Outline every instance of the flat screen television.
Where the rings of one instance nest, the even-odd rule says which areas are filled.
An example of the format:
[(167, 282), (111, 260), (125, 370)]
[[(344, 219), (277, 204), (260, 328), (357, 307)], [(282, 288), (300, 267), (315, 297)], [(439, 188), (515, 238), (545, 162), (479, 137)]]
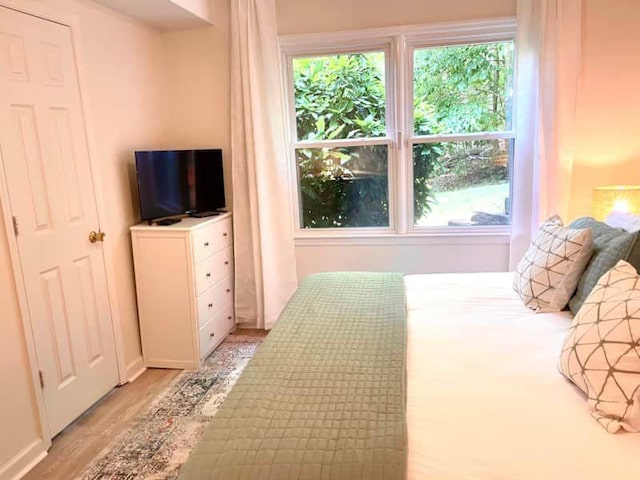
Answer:
[(225, 207), (225, 199), (222, 157), (222, 150), (217, 149), (195, 150), (135, 151), (135, 157), (141, 216), (143, 221), (184, 214), (196, 214), (215, 211)]

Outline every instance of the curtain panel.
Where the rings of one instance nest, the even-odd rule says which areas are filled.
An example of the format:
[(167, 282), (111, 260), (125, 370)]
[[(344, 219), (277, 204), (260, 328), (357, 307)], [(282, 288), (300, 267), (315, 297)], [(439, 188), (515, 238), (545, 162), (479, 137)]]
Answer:
[(287, 162), (281, 77), (276, 23), (275, 0), (231, 0), (231, 126), (234, 244), (235, 248), (236, 316), (238, 323), (253, 324), (258, 328), (271, 328), (297, 286), (296, 267), (291, 203), (293, 199)]
[(574, 133), (576, 102), (580, 73), (582, 0), (518, 0), (517, 4), (516, 131), (515, 164), (513, 183), (513, 213), (509, 268), (513, 269), (526, 250), (541, 221), (556, 213), (566, 219), (570, 197), (574, 152)]

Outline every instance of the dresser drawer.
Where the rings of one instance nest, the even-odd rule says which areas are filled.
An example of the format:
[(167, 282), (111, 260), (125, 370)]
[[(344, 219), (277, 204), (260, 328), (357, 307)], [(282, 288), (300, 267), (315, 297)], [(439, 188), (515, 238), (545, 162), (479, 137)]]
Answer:
[(233, 270), (233, 256), (231, 247), (226, 249), (213, 255), (197, 264), (195, 268), (195, 274), (196, 296), (199, 296), (226, 276), (230, 276)]
[(212, 317), (224, 307), (232, 303), (233, 295), (233, 287), (232, 276), (228, 276), (206, 291), (197, 298), (198, 312), (198, 323), (200, 327), (210, 320)]
[(225, 307), (199, 330), (200, 360), (208, 354), (223, 340), (227, 332), (231, 330), (235, 322), (234, 317), (233, 305), (230, 304)]
[(214, 223), (195, 231), (192, 237), (192, 245), (194, 258), (194, 262), (197, 263), (218, 251), (231, 245), (232, 237), (232, 223), (230, 218), (223, 221)]

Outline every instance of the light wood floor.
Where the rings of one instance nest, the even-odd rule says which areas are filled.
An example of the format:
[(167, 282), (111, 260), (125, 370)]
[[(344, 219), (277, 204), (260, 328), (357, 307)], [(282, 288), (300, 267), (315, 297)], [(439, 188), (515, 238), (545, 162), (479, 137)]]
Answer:
[(156, 397), (160, 393), (180, 374), (182, 370), (148, 369), (134, 382), (114, 389), (78, 419), (53, 439), (53, 443), (47, 457), (25, 476), (23, 480), (72, 480), (82, 473), (107, 444), (128, 426), (130, 421), (145, 410)]

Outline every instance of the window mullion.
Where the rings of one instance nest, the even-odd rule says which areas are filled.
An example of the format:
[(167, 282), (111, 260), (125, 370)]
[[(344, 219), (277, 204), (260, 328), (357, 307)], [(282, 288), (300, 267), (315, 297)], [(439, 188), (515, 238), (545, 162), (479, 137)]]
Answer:
[(396, 216), (395, 229), (397, 233), (403, 234), (407, 233), (410, 221), (409, 217), (410, 195), (406, 187), (411, 173), (407, 161), (407, 144), (408, 133), (406, 120), (407, 116), (406, 95), (406, 44), (404, 35), (398, 35), (394, 40), (394, 65), (392, 65), (395, 89), (391, 97), (394, 105), (395, 121), (393, 125), (395, 129), (394, 136), (394, 165), (396, 170), (394, 189), (395, 194), (394, 199)]
[(397, 177), (398, 173), (397, 164), (397, 150), (395, 146), (396, 125), (397, 117), (395, 107), (394, 93), (396, 89), (396, 80), (394, 74), (394, 66), (396, 61), (395, 42), (394, 38), (385, 50), (385, 119), (387, 135), (391, 140), (387, 154), (388, 194), (389, 227), (397, 232), (398, 213), (397, 206)]
[(403, 233), (410, 232), (413, 227), (414, 217), (414, 197), (412, 140), (413, 134), (413, 47), (409, 44), (407, 35), (403, 35), (402, 42), (402, 63), (399, 67), (399, 74), (402, 80), (402, 95), (398, 100), (401, 105), (402, 111), (402, 126), (403, 132), (402, 147), (402, 161), (406, 174), (402, 187), (404, 195), (403, 202), (405, 211), (405, 215), (403, 225)]

